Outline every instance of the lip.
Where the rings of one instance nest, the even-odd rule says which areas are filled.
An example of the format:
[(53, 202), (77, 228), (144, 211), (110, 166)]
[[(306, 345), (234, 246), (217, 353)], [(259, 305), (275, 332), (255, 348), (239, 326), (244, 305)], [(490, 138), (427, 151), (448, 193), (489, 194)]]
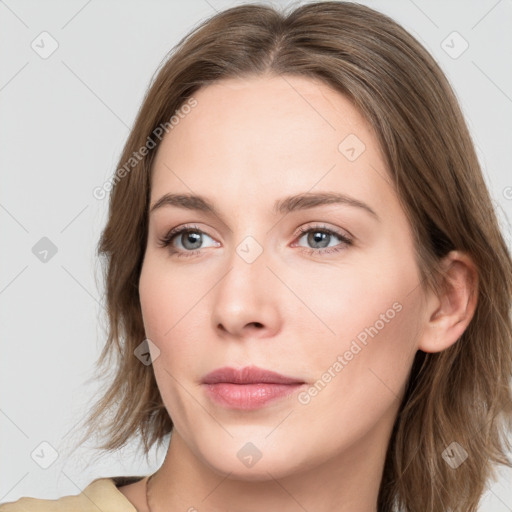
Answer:
[(227, 367), (220, 368), (211, 372), (204, 377), (202, 382), (209, 397), (217, 403), (225, 407), (243, 410), (249, 410), (259, 408), (269, 403), (287, 396), (296, 391), (306, 383), (298, 378), (290, 377), (254, 366), (238, 369)]
[(202, 382), (205, 384), (229, 383), (238, 384), (256, 384), (260, 383), (277, 384), (304, 384), (304, 381), (296, 378), (290, 377), (268, 370), (260, 368), (256, 366), (250, 366), (239, 369), (228, 367), (223, 367), (215, 370), (209, 373), (204, 377)]

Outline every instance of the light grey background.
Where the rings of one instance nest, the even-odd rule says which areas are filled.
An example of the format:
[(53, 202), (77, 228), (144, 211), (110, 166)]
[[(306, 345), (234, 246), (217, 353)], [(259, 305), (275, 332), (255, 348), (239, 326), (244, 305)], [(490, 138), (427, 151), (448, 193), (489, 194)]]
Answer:
[[(152, 452), (149, 467), (133, 457), (133, 445), (85, 470), (91, 452), (86, 446), (69, 455), (65, 450), (74, 440), (65, 435), (82, 417), (97, 392), (98, 382), (86, 384), (105, 337), (102, 297), (104, 291), (94, 250), (106, 218), (107, 200), (95, 200), (91, 191), (105, 182), (115, 170), (120, 153), (152, 75), (173, 45), (199, 22), (221, 9), (247, 2), (214, 0), (162, 1), (48, 1), (0, 0), (0, 171), (0, 223), (2, 231), (2, 263), (0, 270), (1, 356), (0, 361), (0, 503), (28, 496), (54, 499), (67, 494), (77, 494), (95, 478), (102, 476), (148, 474), (160, 466), (165, 454)], [(441, 65), (455, 89), (471, 129), (507, 242), (512, 247), (509, 222), (512, 210), (512, 0), (441, 1), (424, 0), (368, 1), (361, 2), (391, 15), (422, 42)], [(481, 512), (512, 511), (512, 471), (500, 469), (500, 480), (489, 487), (480, 507)], [(57, 253), (42, 263), (31, 249), (45, 236), (57, 247)], [(33, 460), (51, 457), (51, 449), (43, 441), (52, 445), (60, 456), (45, 470)], [(59, 46), (47, 59), (39, 55), (50, 50), (53, 38)]]

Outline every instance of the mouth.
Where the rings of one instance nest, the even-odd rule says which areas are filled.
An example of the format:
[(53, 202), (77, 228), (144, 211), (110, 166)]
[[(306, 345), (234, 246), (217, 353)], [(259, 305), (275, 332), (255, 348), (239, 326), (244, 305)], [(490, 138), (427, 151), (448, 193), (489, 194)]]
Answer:
[(216, 403), (224, 407), (242, 410), (248, 410), (260, 408), (269, 403), (287, 397), (305, 385), (304, 381), (298, 378), (290, 377), (271, 371), (252, 366), (238, 369), (227, 367), (220, 368), (206, 375), (202, 381), (208, 396)]

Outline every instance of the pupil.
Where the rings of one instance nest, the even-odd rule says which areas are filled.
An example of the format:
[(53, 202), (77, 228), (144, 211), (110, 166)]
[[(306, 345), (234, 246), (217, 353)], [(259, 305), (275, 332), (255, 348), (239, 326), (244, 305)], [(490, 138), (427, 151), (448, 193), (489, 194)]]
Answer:
[(328, 245), (328, 241), (326, 244), (325, 241), (327, 240), (328, 234), (326, 233), (321, 232), (317, 231), (318, 232), (314, 232), (310, 233), (310, 240), (308, 240), (314, 244), (318, 243), (322, 244), (323, 243), (320, 248), (326, 247)]
[[(184, 247), (190, 249), (195, 249), (199, 247), (200, 246), (202, 237), (200, 233), (194, 232), (189, 232), (185, 234), (185, 239)], [(193, 245), (195, 241), (196, 245), (192, 247), (188, 247), (187, 245), (192, 239), (192, 245)]]

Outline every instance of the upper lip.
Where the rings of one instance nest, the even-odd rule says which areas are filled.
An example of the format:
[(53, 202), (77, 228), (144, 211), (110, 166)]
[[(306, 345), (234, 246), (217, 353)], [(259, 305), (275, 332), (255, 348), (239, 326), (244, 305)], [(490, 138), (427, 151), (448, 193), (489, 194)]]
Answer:
[(204, 377), (202, 383), (207, 384), (225, 383), (244, 384), (266, 383), (285, 384), (303, 384), (304, 382), (299, 379), (287, 376), (268, 370), (253, 366), (238, 369), (230, 367), (219, 368), (209, 373)]

